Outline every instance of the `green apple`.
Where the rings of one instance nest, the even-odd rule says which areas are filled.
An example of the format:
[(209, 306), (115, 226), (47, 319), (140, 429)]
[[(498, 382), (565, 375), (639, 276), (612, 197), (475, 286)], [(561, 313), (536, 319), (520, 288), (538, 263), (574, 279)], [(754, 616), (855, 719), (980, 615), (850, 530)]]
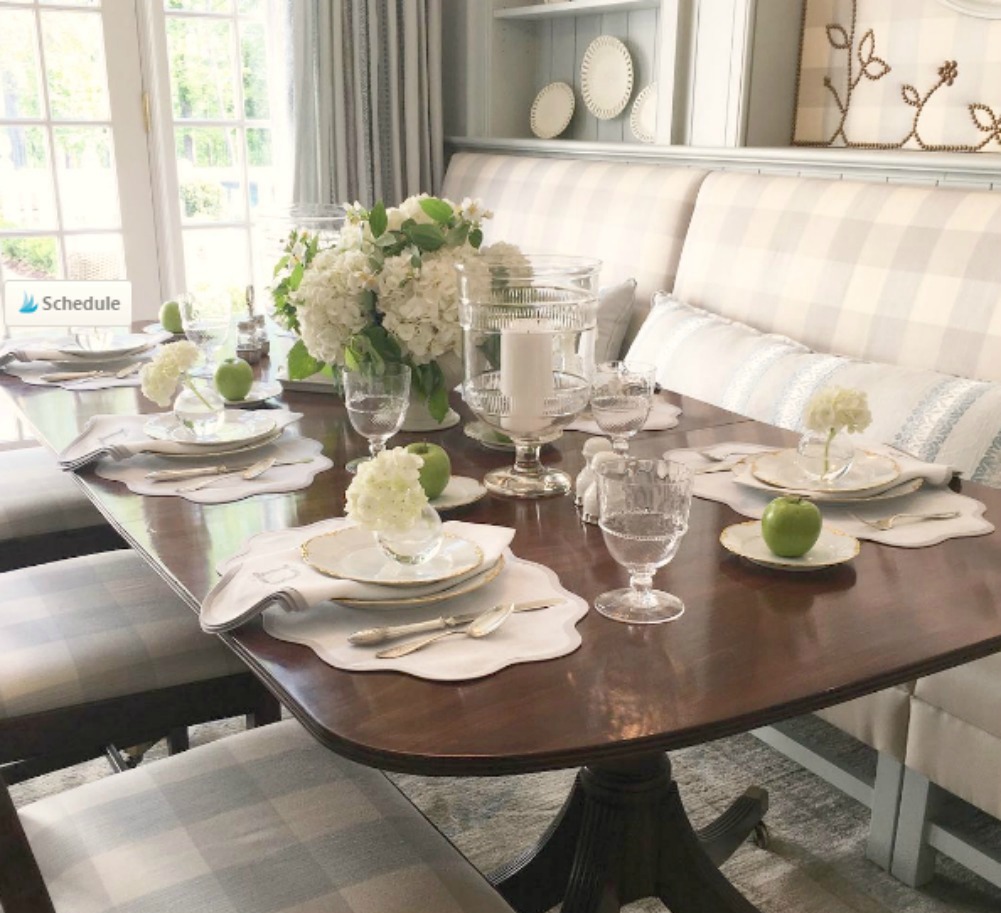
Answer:
[(420, 483), (430, 501), (436, 498), (443, 492), (449, 481), (451, 474), (451, 465), (449, 456), (443, 448), (430, 442), (414, 442), (405, 447), (407, 451), (423, 458), (423, 464), (420, 470)]
[(820, 536), (822, 525), (822, 517), (819, 508), (812, 502), (799, 497), (783, 496), (772, 500), (764, 510), (761, 521), (762, 537), (769, 549), (778, 556), (792, 558), (802, 556), (812, 548)]
[(179, 303), (175, 300), (169, 300), (163, 303), (159, 311), (159, 321), (161, 325), (165, 330), (174, 334), (179, 334), (183, 332), (183, 327), (182, 323)]
[(249, 392), (253, 383), (253, 371), (250, 365), (244, 360), (240, 358), (228, 358), (219, 364), (214, 376), (216, 388), (225, 399), (232, 402), (243, 400)]

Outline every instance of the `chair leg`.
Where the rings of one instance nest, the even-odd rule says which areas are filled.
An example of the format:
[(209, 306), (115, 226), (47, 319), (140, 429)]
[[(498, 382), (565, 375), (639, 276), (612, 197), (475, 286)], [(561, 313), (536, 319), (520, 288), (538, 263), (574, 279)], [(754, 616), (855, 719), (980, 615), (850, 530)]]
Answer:
[(905, 769), (903, 763), (884, 751), (878, 753), (876, 773), (872, 796), (870, 828), (866, 851), (866, 857), (888, 872), (891, 868)]
[(172, 728), (167, 734), (166, 739), (169, 755), (178, 754), (187, 750), (190, 746), (188, 728), (184, 726)]
[(919, 773), (909, 768), (905, 769), (891, 873), (910, 887), (918, 887), (928, 882), (933, 877), (937, 852), (928, 842), (927, 831), (931, 819), (941, 804), (944, 796), (943, 791)]

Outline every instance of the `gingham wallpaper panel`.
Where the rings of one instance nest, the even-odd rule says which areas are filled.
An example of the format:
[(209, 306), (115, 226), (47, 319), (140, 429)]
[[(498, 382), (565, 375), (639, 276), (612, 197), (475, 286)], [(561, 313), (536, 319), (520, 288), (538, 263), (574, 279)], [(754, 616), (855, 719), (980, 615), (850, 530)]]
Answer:
[(665, 166), (466, 152), (456, 154), (449, 163), (443, 194), (458, 203), (463, 197), (480, 198), (495, 217), (484, 224), (485, 243), (505, 240), (530, 253), (555, 253), (599, 257), (602, 261), (601, 286), (609, 286), (633, 277), (637, 282), (636, 301), (645, 309), (655, 291), (672, 288), (679, 258), (699, 186), (707, 173), (702, 170)]
[(928, 461), (950, 465), (965, 477), (1001, 488), (1001, 385), (926, 370), (860, 360), (811, 351), (799, 343), (777, 334), (762, 334), (747, 325), (711, 314), (667, 295), (659, 295), (628, 356), (658, 365), (657, 380), (668, 389), (704, 400), (737, 413), (790, 430), (804, 431), (803, 416), (807, 403), (822, 387), (835, 386), (866, 390), (874, 420), (863, 437), (893, 445)]
[(679, 299), (768, 332), (781, 333), (822, 351), (1001, 382), (1001, 193), (733, 173), (713, 173), (702, 184), (673, 289)]
[(0, 548), (4, 541), (66, 530), (103, 526), (106, 522), (73, 479), (71, 475), (62, 471), (55, 457), (40, 446), (0, 452)]
[(191, 609), (130, 549), (60, 561), (0, 574), (0, 718), (10, 719), (26, 714), (191, 682), (204, 681), (245, 671), (245, 665), (215, 637), (203, 634)]
[[(861, 146), (872, 144), (911, 149), (947, 146), (963, 151), (999, 152), (1001, 144), (990, 129), (996, 116), (1001, 114), (1001, 21), (967, 16), (937, 0), (806, 0), (794, 141), (798, 143)], [(968, 106), (980, 105), (975, 123)], [(839, 107), (847, 101), (847, 115), (843, 118)], [(829, 38), (828, 27), (833, 27), (834, 43)], [(852, 35), (852, 8), (855, 12), (855, 27)], [(863, 74), (859, 55), (867, 64)], [(849, 80), (857, 85), (848, 93)], [(829, 77), (831, 89), (823, 83)]]
[(96, 913), (173, 913), (190, 910), (272, 913), (512, 913), (496, 892), (380, 773), (345, 760), (314, 742), (294, 720), (234, 735), (178, 755), (47, 798), (21, 810), (20, 816), (57, 910)]

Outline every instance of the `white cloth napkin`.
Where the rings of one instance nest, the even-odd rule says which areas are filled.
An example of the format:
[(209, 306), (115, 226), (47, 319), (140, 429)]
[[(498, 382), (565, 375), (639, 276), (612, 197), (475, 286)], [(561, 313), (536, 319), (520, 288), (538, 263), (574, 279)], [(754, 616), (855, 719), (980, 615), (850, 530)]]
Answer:
[[(642, 431), (652, 431), (667, 430), (676, 426), (682, 410), (677, 406), (659, 398), (655, 398), (650, 413), (643, 427)], [(569, 431), (578, 431), (593, 435), (605, 435), (587, 411), (565, 428)]]
[[(198, 448), (190, 444), (156, 440), (148, 436), (143, 429), (153, 415), (135, 415), (103, 414), (94, 416), (89, 420), (80, 434), (59, 455), (60, 462), (65, 466), (77, 468), (106, 456), (116, 460), (127, 459), (140, 453), (157, 454), (190, 454)], [(302, 418), (302, 414), (277, 409), (268, 411), (274, 417), (277, 429), (283, 429)], [(234, 448), (239, 448), (239, 444), (234, 443)]]
[(356, 525), (345, 518), (333, 518), (306, 527), (261, 534), (251, 538), (240, 552), (221, 564), (218, 569), (222, 576), (203, 601), (201, 613), (201, 625), (204, 630), (214, 632), (224, 631), (242, 624), (274, 603), (289, 611), (304, 611), (326, 600), (347, 599), (391, 599), (426, 595), (456, 586), (464, 580), (494, 565), (514, 537), (514, 530), (506, 527), (450, 521), (442, 525), (445, 532), (473, 541), (483, 552), (483, 562), (478, 568), (461, 577), (406, 589), (369, 584), (326, 576), (306, 564), (302, 559), (301, 546), (312, 537)]
[[(504, 570), (496, 579), (471, 593), (432, 605), (388, 610), (352, 608), (325, 601), (306, 613), (288, 613), (272, 607), (263, 614), (265, 630), (279, 639), (307, 645), (328, 665), (351, 671), (398, 671), (421, 678), (440, 681), (466, 680), (486, 676), (515, 663), (546, 660), (569, 654), (578, 648), (582, 640), (576, 626), (589, 610), (587, 602), (563, 588), (554, 572), (541, 565), (521, 559), (506, 551)], [(552, 598), (555, 604), (543, 610), (512, 614), (497, 631), (480, 640), (455, 634), (420, 651), (395, 659), (377, 659), (375, 653), (384, 647), (428, 636), (428, 632), (373, 646), (356, 646), (347, 642), (348, 635), (362, 628), (420, 621), (458, 613), (483, 612), (498, 604)]]
[[(235, 501), (258, 494), (290, 492), (308, 487), (316, 475), (332, 466), (333, 462), (321, 453), (322, 444), (309, 438), (283, 437), (270, 444), (247, 453), (208, 457), (185, 462), (183, 467), (152, 454), (139, 455), (125, 462), (99, 463), (95, 471), (99, 477), (122, 482), (134, 493), (152, 496), (173, 495), (201, 504), (215, 504)], [(213, 479), (206, 487), (193, 491), (180, 490), (203, 479), (189, 478), (177, 480), (152, 481), (146, 478), (147, 473), (154, 470), (205, 467), (220, 465), (246, 467), (270, 457), (280, 461), (309, 459), (304, 463), (273, 467), (255, 479), (246, 480), (240, 474), (203, 477)]]
[[(112, 370), (114, 369), (92, 368), (89, 363), (72, 368), (57, 368), (50, 364), (21, 363), (9, 365), (5, 369), (7, 373), (17, 376), (27, 384), (48, 387), (56, 387), (77, 392), (108, 389), (119, 387), (138, 387), (140, 383), (138, 372), (123, 378), (118, 378), (113, 375), (109, 376), (54, 382), (43, 380), (43, 376), (64, 371)], [(114, 370), (126, 365), (115, 361)], [(138, 358), (130, 355), (129, 362), (134, 363)]]
[[(900, 482), (921, 477), (926, 484), (916, 492), (898, 497), (880, 498), (867, 503), (836, 504), (823, 501), (817, 502), (826, 523), (855, 537), (894, 546), (915, 548), (933, 545), (948, 539), (987, 534), (994, 530), (994, 526), (982, 517), (986, 508), (983, 503), (945, 488), (945, 483), (953, 476), (950, 467), (922, 462), (885, 446), (866, 444), (866, 449), (892, 456), (901, 468)], [(667, 451), (664, 457), (685, 463), (696, 470), (694, 491), (697, 497), (724, 503), (740, 514), (753, 519), (760, 519), (767, 503), (784, 492), (754, 480), (742, 466), (735, 471), (697, 473), (715, 464), (701, 452), (728, 459), (775, 449), (767, 446), (737, 442), (726, 442), (704, 450), (682, 449)], [(854, 518), (852, 513), (871, 520), (899, 513), (936, 513), (958, 511), (960, 515), (954, 519), (915, 522), (904, 521), (887, 531), (876, 530)]]

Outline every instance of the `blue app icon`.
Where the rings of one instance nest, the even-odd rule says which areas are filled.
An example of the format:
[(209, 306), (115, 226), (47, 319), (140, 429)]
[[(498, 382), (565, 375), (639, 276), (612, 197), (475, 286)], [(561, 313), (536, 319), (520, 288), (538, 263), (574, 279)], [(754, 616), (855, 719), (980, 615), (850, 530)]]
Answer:
[(38, 309), (38, 305), (32, 293), (25, 292), (23, 296), (23, 301), (21, 306), (19, 312), (23, 314), (28, 314), (36, 312)]

